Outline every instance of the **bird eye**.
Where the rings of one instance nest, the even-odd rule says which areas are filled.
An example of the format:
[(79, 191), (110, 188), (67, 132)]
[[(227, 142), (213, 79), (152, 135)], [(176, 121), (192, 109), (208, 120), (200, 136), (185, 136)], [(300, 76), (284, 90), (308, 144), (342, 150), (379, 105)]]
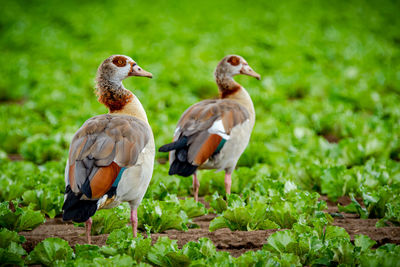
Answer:
[(113, 60), (113, 64), (114, 64), (118, 67), (124, 67), (126, 64), (126, 59), (120, 56), (116, 57)]
[(236, 56), (232, 56), (226, 61), (228, 62), (232, 65), (235, 66), (239, 65), (240, 61), (240, 58)]

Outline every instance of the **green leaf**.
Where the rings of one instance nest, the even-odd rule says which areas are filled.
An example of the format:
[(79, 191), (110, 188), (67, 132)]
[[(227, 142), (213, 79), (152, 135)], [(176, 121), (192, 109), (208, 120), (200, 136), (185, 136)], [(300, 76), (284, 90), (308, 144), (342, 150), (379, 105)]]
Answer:
[[(136, 238), (132, 238), (132, 227), (126, 227), (126, 228), (115, 230), (110, 234), (106, 242), (106, 244), (116, 249), (119, 254), (126, 254), (130, 256), (138, 262), (144, 261), (151, 247), (151, 238), (144, 238), (140, 235)], [(111, 253), (115, 253), (114, 251)]]
[(350, 236), (346, 231), (345, 229), (337, 226), (328, 225), (326, 228), (325, 233), (325, 240), (328, 240), (336, 238), (343, 238), (350, 241)]
[(2, 265), (15, 265), (22, 266), (24, 262), (22, 256), (27, 254), (20, 244), (26, 240), (23, 236), (19, 236), (18, 233), (2, 228), (0, 231), (0, 262)]
[(268, 250), (274, 252), (285, 253), (287, 248), (290, 244), (294, 244), (297, 243), (295, 236), (292, 232), (288, 230), (283, 230), (285, 231), (280, 231), (276, 232), (269, 236), (267, 240), (267, 245), (264, 247)]
[(352, 213), (357, 213), (357, 206), (352, 202), (346, 206), (343, 206), (339, 204), (337, 205), (338, 207), (339, 212)]
[(3, 229), (0, 229), (0, 248), (7, 248), (10, 243), (13, 242), (20, 244), (25, 242), (26, 240), (24, 236), (18, 234), (17, 232), (11, 231), (5, 228), (1, 228)]
[(22, 211), (21, 209), (16, 210), (16, 212), (12, 212), (10, 208), (9, 207), (9, 202), (3, 202), (1, 203), (0, 204), (0, 226), (12, 230), (18, 229), (19, 219), (21, 215)]
[(51, 218), (53, 218), (62, 212), (62, 207), (64, 199), (63, 195), (59, 192), (58, 188), (54, 187), (46, 186), (41, 187), (43, 188), (36, 188), (33, 190), (29, 190), (25, 192), (22, 196), (23, 204), (29, 205), (33, 210), (37, 210), (41, 211), (47, 215)]
[(201, 216), (207, 213), (207, 211), (202, 203), (198, 202), (195, 201), (194, 198), (187, 198), (183, 200), (182, 199), (180, 200), (179, 201), (181, 209), (187, 214), (188, 218), (192, 218)]
[(377, 227), (383, 227), (387, 225), (387, 222), (391, 222), (396, 225), (399, 226), (400, 224), (400, 202), (396, 202), (398, 203), (387, 203), (386, 206), (385, 216), (380, 220), (377, 223)]
[(91, 230), (91, 234), (94, 235), (107, 234), (111, 232), (116, 229), (126, 228), (126, 225), (129, 221), (129, 206), (124, 204), (112, 209), (104, 209), (97, 211), (95, 215), (92, 218), (93, 222)]
[(180, 251), (179, 251), (175, 240), (171, 240), (167, 237), (160, 237), (150, 250), (147, 256), (148, 261), (151, 263), (158, 266), (171, 266), (169, 267), (178, 266), (188, 266), (191, 262), (189, 258)]
[(22, 246), (14, 242), (11, 242), (7, 248), (0, 248), (0, 262), (2, 266), (13, 265), (22, 266), (24, 265), (24, 261), (22, 258), (23, 255), (26, 255), (26, 251), (22, 248)]
[[(122, 266), (125, 267), (136, 266), (134, 261), (130, 256), (126, 255), (118, 255), (111, 257), (107, 258), (99, 257), (92, 259), (79, 258), (73, 262), (73, 266), (78, 267), (87, 267), (85, 266), (102, 267)], [(148, 266), (142, 264), (138, 266)]]
[(145, 230), (145, 225), (151, 226), (151, 232), (162, 232), (169, 229), (174, 229), (186, 231), (188, 229), (187, 225), (191, 223), (185, 211), (181, 209), (180, 203), (176, 197), (177, 196), (170, 196), (170, 198), (165, 201), (159, 201), (144, 199), (138, 209), (139, 225), (138, 227), (143, 230)]
[(362, 252), (366, 251), (372, 248), (376, 243), (376, 241), (372, 240), (372, 239), (365, 235), (359, 234), (361, 235), (355, 235), (354, 240), (354, 242), (356, 247), (360, 247), (361, 251)]
[(32, 211), (28, 209), (23, 211), (19, 219), (18, 228), (16, 229), (17, 231), (32, 230), (45, 222), (45, 218), (44, 217), (40, 212), (41, 211)]
[(196, 242), (191, 241), (184, 245), (182, 249), (184, 255), (188, 257), (192, 260), (207, 259), (215, 255), (216, 253), (216, 249), (210, 239), (206, 238), (201, 238)]
[[(12, 202), (12, 204), (8, 202), (0, 203), (0, 226), (3, 227), (20, 232), (26, 230), (31, 230), (43, 223), (44, 223), (45, 219), (43, 215), (38, 211), (33, 211), (28, 208), (22, 208), (18, 207), (18, 202)], [(9, 205), (12, 205), (15, 210), (14, 213), (9, 207)]]
[(34, 249), (28, 256), (26, 259), (26, 264), (42, 264), (48, 266), (56, 266), (56, 260), (62, 261), (66, 261), (72, 258), (73, 249), (69, 247), (68, 242), (62, 239), (58, 238), (47, 238), (38, 244)]
[(218, 192), (216, 192), (210, 197), (212, 198), (207, 198), (208, 203), (209, 201), (210, 206), (213, 210), (219, 214), (226, 210), (228, 206), (226, 201), (224, 200), (222, 196), (219, 196)]
[(100, 251), (103, 255), (108, 256), (114, 256), (118, 254), (119, 254), (119, 252), (117, 248), (110, 246), (102, 246), (100, 249)]
[(211, 221), (209, 225), (209, 231), (213, 232), (214, 231), (219, 229), (228, 227), (225, 220), (223, 216), (218, 216)]
[(75, 247), (75, 258), (82, 258), (90, 260), (92, 260), (95, 258), (102, 257), (104, 256), (100, 253), (100, 249), (98, 246), (94, 245), (85, 244), (81, 245), (82, 244), (76, 244)]
[(351, 265), (355, 264), (354, 263), (354, 247), (351, 243), (349, 239), (344, 239), (338, 238), (340, 239), (335, 239), (330, 242), (329, 248), (333, 253), (333, 258), (332, 260), (340, 264)]

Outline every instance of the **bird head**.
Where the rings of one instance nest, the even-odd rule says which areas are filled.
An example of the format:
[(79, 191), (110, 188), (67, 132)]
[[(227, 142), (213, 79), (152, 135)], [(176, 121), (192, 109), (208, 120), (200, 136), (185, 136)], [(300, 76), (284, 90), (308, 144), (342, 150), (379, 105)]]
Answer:
[(98, 71), (98, 75), (112, 82), (120, 83), (120, 82), (128, 77), (133, 76), (140, 76), (145, 77), (152, 78), (152, 74), (144, 70), (131, 58), (127, 56), (123, 55), (113, 55), (108, 58), (99, 66)]
[(246, 75), (254, 77), (259, 80), (260, 80), (261, 76), (252, 69), (248, 64), (245, 59), (240, 56), (236, 55), (228, 55), (221, 60), (216, 69), (215, 74), (217, 76), (222, 75), (230, 77), (232, 77), (236, 75)]

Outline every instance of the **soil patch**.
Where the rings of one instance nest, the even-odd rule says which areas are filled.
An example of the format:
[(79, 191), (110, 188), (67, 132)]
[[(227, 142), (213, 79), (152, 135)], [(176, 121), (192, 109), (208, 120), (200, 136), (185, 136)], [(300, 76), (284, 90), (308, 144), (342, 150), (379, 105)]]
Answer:
[[(175, 230), (168, 230), (163, 233), (152, 234), (153, 244), (160, 236), (167, 236), (172, 239), (176, 239), (180, 248), (189, 241), (196, 241), (200, 238), (205, 237), (210, 238), (218, 250), (227, 251), (233, 256), (236, 257), (247, 251), (261, 249), (266, 240), (270, 235), (279, 230), (239, 231), (231, 231), (228, 229), (220, 229), (210, 233), (208, 229), (210, 221), (217, 215), (213, 214), (208, 214), (192, 220), (201, 228), (194, 229), (190, 229), (186, 232)], [(360, 219), (356, 214), (339, 213), (336, 203), (328, 201), (326, 197), (320, 197), (328, 202), (328, 207), (327, 212), (339, 214), (340, 217), (334, 217), (334, 225), (345, 228), (353, 240), (355, 235), (362, 234), (367, 235), (371, 238), (376, 241), (378, 246), (388, 243), (400, 244), (400, 227), (393, 226), (380, 228), (374, 227), (378, 219)], [(76, 227), (71, 223), (67, 222), (63, 222), (61, 218), (47, 219), (46, 223), (38, 227), (32, 231), (20, 232), (27, 240), (22, 246), (29, 252), (40, 242), (46, 238), (51, 237), (59, 237), (65, 239), (73, 247), (77, 244), (86, 244), (85, 228)], [(108, 235), (92, 236), (92, 244), (101, 246), (105, 245)], [(350, 198), (341, 198), (337, 201), (343, 205), (350, 203)], [(200, 202), (204, 202), (204, 198), (199, 198)]]
[(319, 134), (323, 137), (330, 143), (338, 143), (340, 140), (340, 138), (336, 135), (332, 133), (322, 133), (324, 134)]
[(8, 154), (8, 158), (12, 161), (22, 161), (23, 159), (22, 155), (18, 154)]

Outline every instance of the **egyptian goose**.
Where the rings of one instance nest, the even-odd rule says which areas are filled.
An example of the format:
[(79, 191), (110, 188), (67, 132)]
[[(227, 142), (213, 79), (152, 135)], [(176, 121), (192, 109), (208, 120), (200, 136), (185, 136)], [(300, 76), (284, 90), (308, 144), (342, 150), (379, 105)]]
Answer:
[(78, 222), (86, 222), (86, 233), (89, 245), (91, 241), (90, 234), (92, 222), (91, 218), (98, 209), (114, 207), (125, 201), (130, 204), (133, 235), (137, 236), (137, 209), (146, 191), (152, 176), (155, 152), (155, 147), (153, 134), (144, 109), (137, 97), (123, 86), (122, 80), (130, 76), (139, 76), (152, 78), (152, 74), (142, 69), (129, 56), (115, 55), (106, 59), (98, 68), (96, 82), (98, 101), (106, 106), (109, 110), (108, 114), (99, 115), (87, 120), (75, 134), (71, 143), (65, 173), (66, 188), (63, 209), (63, 219)]
[(197, 169), (210, 169), (225, 170), (225, 185), (226, 193), (230, 195), (231, 183), (231, 175), (241, 155), (247, 146), (255, 121), (255, 110), (251, 99), (248, 93), (241, 85), (234, 81), (233, 76), (241, 74), (252, 76), (260, 80), (260, 75), (255, 72), (242, 57), (235, 55), (230, 55), (223, 58), (218, 65), (215, 71), (215, 77), (219, 90), (220, 98), (215, 100), (204, 100), (190, 107), (184, 112), (179, 121), (174, 134), (173, 142), (160, 147), (159, 152), (170, 152), (170, 164), (169, 175), (177, 174), (185, 177), (193, 174), (193, 191), (195, 200), (198, 201), (198, 193), (200, 185), (196, 173)]

